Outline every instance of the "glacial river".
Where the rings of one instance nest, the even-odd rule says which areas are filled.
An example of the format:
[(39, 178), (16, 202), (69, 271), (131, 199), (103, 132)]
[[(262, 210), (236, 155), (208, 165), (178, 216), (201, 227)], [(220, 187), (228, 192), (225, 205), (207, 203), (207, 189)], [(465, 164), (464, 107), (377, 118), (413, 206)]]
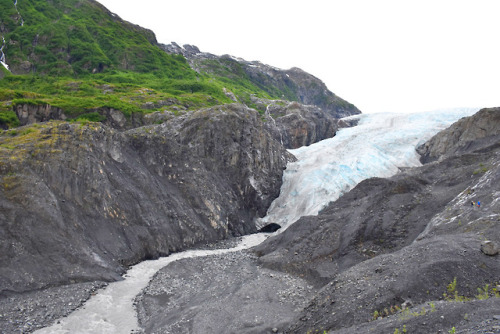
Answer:
[[(415, 147), (460, 118), (474, 114), (478, 109), (463, 109), (410, 114), (367, 114), (353, 117), (361, 119), (357, 127), (340, 130), (335, 137), (309, 146), (289, 151), (297, 157), (298, 161), (288, 165), (284, 175), (280, 197), (273, 202), (266, 217), (257, 222), (258, 227), (264, 225), (267, 221), (278, 222), (284, 227), (279, 233), (303, 215), (315, 215), (330, 202), (335, 200), (366, 178), (375, 177), (388, 177), (397, 173), (400, 167), (410, 167), (420, 165)], [(264, 241), (269, 236), (264, 234), (255, 234), (242, 238), (240, 243), (234, 248), (214, 250), (193, 250), (177, 253), (167, 257), (143, 262), (131, 268), (124, 276), (124, 280), (110, 284), (88, 300), (85, 305), (54, 325), (34, 332), (38, 334), (46, 333), (67, 334), (88, 333), (111, 333), (115, 334), (130, 333), (140, 330), (133, 304), (134, 299), (148, 283), (155, 273), (163, 267), (180, 259), (213, 255), (239, 251), (253, 247)]]

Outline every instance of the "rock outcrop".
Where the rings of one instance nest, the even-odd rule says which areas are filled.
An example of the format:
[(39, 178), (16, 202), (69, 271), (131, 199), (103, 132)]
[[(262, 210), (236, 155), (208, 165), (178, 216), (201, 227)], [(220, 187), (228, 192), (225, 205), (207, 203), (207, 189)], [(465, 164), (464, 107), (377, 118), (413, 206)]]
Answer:
[[(304, 105), (299, 103), (282, 100), (269, 100), (253, 98), (253, 102), (260, 108), (267, 111), (263, 115), (269, 123), (268, 131), (287, 148), (293, 149), (311, 144), (334, 136), (339, 127), (347, 127), (354, 126), (357, 122), (337, 118), (317, 107), (312, 105)], [(150, 113), (133, 113), (127, 118), (121, 110), (105, 107), (88, 110), (88, 113), (97, 113), (102, 119), (102, 123), (115, 129), (123, 131), (147, 125), (151, 125), (169, 121), (175, 118), (173, 112), (167, 110)], [(63, 109), (46, 104), (41, 105), (35, 104), (18, 104), (14, 108), (21, 126), (45, 122), (53, 120), (66, 120), (70, 118)], [(150, 107), (158, 108), (157, 104)], [(163, 101), (166, 106), (169, 101)], [(146, 110), (149, 105), (144, 105)]]
[[(485, 310), (500, 302), (481, 301), (476, 298), (478, 288), (498, 283), (500, 267), (497, 256), (481, 252), (483, 237), (496, 244), (500, 240), (498, 191), (500, 184), (500, 149), (497, 141), (493, 140), (498, 123), (499, 109), (484, 109), (471, 118), (456, 122), (448, 131), (462, 135), (447, 137), (445, 148), (433, 155), (438, 162), (407, 170), (388, 179), (370, 179), (363, 182), (313, 217), (303, 217), (282, 233), (266, 241), (254, 250), (260, 257), (260, 263), (266, 267), (305, 277), (321, 289), (288, 327), (285, 333), (303, 333), (316, 330), (343, 333), (359, 332), (386, 333), (406, 325), (408, 332), (424, 333), (449, 330), (452, 326), (468, 327), (472, 323), (478, 324), (492, 315)], [(473, 299), (461, 307), (461, 313), (454, 314), (446, 311), (455, 307), (452, 302), (443, 297), (443, 293), (450, 293), (448, 286), (456, 278), (458, 295)], [(432, 149), (443, 132), (424, 145)], [(431, 305), (439, 304), (439, 316), (431, 315)], [(408, 319), (403, 312), (398, 312), (395, 306), (400, 310), (408, 307), (407, 314), (419, 314)], [(489, 130), (479, 132), (477, 124), (487, 124)], [(382, 314), (376, 316), (384, 319), (373, 322), (374, 314)], [(471, 315), (465, 322), (464, 313)], [(484, 312), (472, 313), (481, 308)]]
[(304, 105), (296, 102), (272, 101), (267, 107), (266, 116), (271, 117), (271, 122), (276, 125), (280, 140), (286, 148), (294, 149), (303, 146), (307, 146), (313, 143), (329, 138), (333, 137), (338, 129), (338, 119), (322, 111), (319, 107)]
[(448, 157), (455, 154), (459, 154), (474, 150), (479, 150), (483, 147), (487, 147), (495, 143), (500, 142), (500, 108), (487, 108), (481, 110), (473, 116), (460, 120), (447, 129), (440, 132), (429, 141), (417, 149), (421, 157), (421, 161), (425, 163)]
[(116, 280), (127, 266), (142, 260), (168, 254), (199, 243), (255, 232), (254, 219), (265, 214), (267, 208), (279, 192), (283, 170), (289, 160), (293, 159), (273, 137), (257, 111), (235, 104), (191, 112), (163, 123), (120, 132), (99, 123), (82, 124), (59, 122), (46, 123), (4, 132), (1, 137), (0, 238), (0, 295), (77, 282)]
[(42, 105), (36, 104), (19, 104), (14, 107), (14, 111), (15, 111), (18, 118), (21, 126), (37, 123), (46, 122), (52, 120), (66, 120), (67, 118), (62, 109), (46, 104)]
[[(132, 113), (130, 117), (126, 117), (122, 111), (113, 108), (105, 107), (104, 107), (87, 110), (88, 113), (96, 113), (102, 117), (102, 123), (115, 129), (120, 130), (127, 130), (145, 125), (149, 125), (170, 119), (172, 117), (162, 117), (161, 113), (156, 113), (158, 116), (150, 114)], [(54, 120), (61, 120), (63, 121), (76, 118), (74, 117), (76, 116), (67, 114), (68, 111), (58, 107), (52, 106), (49, 104), (18, 104), (14, 106), (14, 110), (19, 120), (19, 124), (22, 126), (38, 123), (48, 122)]]

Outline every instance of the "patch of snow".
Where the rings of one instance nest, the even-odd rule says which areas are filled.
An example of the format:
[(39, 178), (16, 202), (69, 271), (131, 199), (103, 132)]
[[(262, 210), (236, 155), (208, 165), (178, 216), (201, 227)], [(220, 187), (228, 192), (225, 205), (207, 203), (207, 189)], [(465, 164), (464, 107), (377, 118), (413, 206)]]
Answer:
[(259, 185), (253, 176), (252, 174), (249, 178), (249, 182), (251, 185), (255, 190), (261, 199), (263, 197)]

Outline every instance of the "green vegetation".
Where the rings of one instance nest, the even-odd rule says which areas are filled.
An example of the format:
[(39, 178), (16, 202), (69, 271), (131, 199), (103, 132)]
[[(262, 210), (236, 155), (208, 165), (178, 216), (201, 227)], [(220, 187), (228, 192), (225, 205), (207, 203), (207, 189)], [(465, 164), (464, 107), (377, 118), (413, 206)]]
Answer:
[(17, 117), (16, 113), (11, 110), (2, 110), (0, 107), (0, 126), (4, 125), (2, 126), (9, 128), (15, 127), (19, 126), (19, 121)]
[(131, 70), (135, 72), (146, 73), (156, 72), (168, 78), (195, 78), (195, 72), (191, 70), (183, 57), (165, 54), (156, 44), (154, 34), (150, 31), (121, 20), (109, 12), (101, 5), (94, 1), (70, 0), (56, 0), (52, 1), (30, 0), (19, 1), (17, 6), (24, 22), (22, 26), (12, 1), (2, 0), (0, 4), (0, 16), (6, 31), (3, 35), (8, 42), (4, 52), (12, 69), (20, 68), (23, 62), (30, 61), (29, 71), (54, 76), (91, 74), (109, 69)]
[(479, 174), (483, 174), (485, 173), (490, 169), (487, 167), (483, 165), (485, 164), (480, 163), (478, 169), (474, 170), (473, 174), (475, 175)]
[(204, 60), (196, 65), (200, 67), (201, 72), (214, 79), (221, 82), (239, 98), (241, 102), (255, 108), (250, 99), (251, 95), (263, 98), (284, 99), (292, 101), (299, 101), (295, 92), (296, 88), (290, 80), (289, 86), (278, 87), (269, 81), (265, 75), (261, 73), (251, 76), (245, 72), (242, 64), (233, 59), (223, 57), (218, 59), (212, 59)]
[(401, 331), (400, 332), (399, 328), (396, 328), (394, 332), (394, 334), (408, 333), (407, 332), (406, 325), (403, 325), (403, 327)]
[(0, 35), (6, 42), (4, 53), (14, 75), (3, 69), (0, 78), (0, 128), (10, 128), (20, 126), (14, 111), (18, 105), (48, 105), (61, 109), (70, 120), (104, 121), (106, 117), (99, 113), (100, 108), (113, 108), (129, 116), (133, 113), (145, 113), (164, 109), (165, 105), (174, 110), (187, 110), (234, 102), (225, 94), (228, 90), (234, 93), (239, 101), (257, 109), (252, 102), (252, 96), (268, 99), (284, 96), (296, 99), (290, 90), (270, 86), (249, 77), (239, 63), (230, 59), (207, 61), (204, 75), (193, 71), (183, 56), (168, 54), (159, 48), (153, 32), (122, 20), (95, 1), (85, 0), (21, 0), (17, 6), (24, 22), (23, 26), (12, 1), (0, 0), (0, 15), (3, 31)]
[(486, 284), (483, 288), (477, 288), (478, 293), (475, 297), (480, 300), (483, 300), (488, 299), (491, 297), (500, 298), (500, 291), (498, 287), (498, 285), (493, 285), (497, 287), (490, 288), (490, 284)]
[(453, 281), (447, 286), (447, 292), (443, 294), (444, 299), (448, 301), (454, 301), (461, 302), (470, 300), (471, 299), (464, 296), (459, 295), (457, 289), (457, 281), (456, 276)]
[(0, 124), (5, 124), (11, 127), (20, 125), (12, 108), (18, 105), (49, 105), (62, 109), (71, 118), (80, 118), (80, 115), (91, 113), (100, 108), (111, 108), (122, 111), (127, 117), (135, 112), (152, 112), (160, 108), (143, 109), (142, 105), (149, 103), (161, 105), (161, 101), (169, 100), (171, 105), (178, 106), (183, 109), (191, 109), (232, 102), (223, 92), (222, 87), (216, 83), (209, 83), (203, 79), (195, 81), (183, 80), (171, 80), (157, 77), (153, 75), (128, 72), (115, 72), (111, 75), (102, 74), (77, 78), (61, 77), (52, 77), (29, 75), (12, 75), (0, 80)]

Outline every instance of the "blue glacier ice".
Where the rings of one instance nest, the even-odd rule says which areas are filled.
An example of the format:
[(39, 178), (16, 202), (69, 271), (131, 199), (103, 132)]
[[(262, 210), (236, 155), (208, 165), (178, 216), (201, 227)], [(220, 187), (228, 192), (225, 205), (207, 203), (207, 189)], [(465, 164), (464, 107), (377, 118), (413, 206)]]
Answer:
[(298, 160), (293, 163), (289, 163), (283, 177), (283, 183), (279, 197), (274, 201), (269, 209), (266, 217), (255, 222), (259, 228), (269, 223), (279, 223), (283, 230), (302, 216), (315, 215), (330, 202), (335, 200), (363, 180), (373, 177), (389, 177), (397, 173), (401, 167), (413, 167), (421, 165), (415, 149), (439, 131), (449, 126), (460, 118), (474, 114), (478, 109), (466, 109), (453, 109), (407, 114), (386, 113), (357, 115), (349, 117), (360, 119), (357, 126), (340, 130), (335, 137), (304, 147), (290, 151)]

